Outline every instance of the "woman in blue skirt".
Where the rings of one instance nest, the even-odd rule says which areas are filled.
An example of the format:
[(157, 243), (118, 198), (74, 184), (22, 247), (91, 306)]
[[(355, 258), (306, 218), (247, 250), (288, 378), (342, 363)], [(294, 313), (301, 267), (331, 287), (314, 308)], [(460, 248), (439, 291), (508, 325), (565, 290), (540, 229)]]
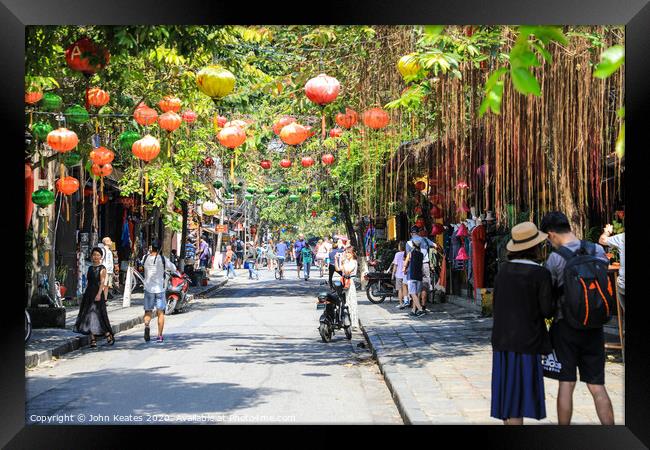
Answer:
[(533, 222), (524, 222), (512, 228), (512, 239), (507, 243), (508, 261), (501, 266), (495, 280), (494, 287), (492, 343), (493, 353), (491, 416), (503, 420), (504, 424), (521, 425), (524, 417), (540, 420), (546, 417), (544, 386), (541, 355), (552, 352), (549, 335), (544, 319), (552, 317), (554, 310), (551, 273), (540, 264), (542, 260), (542, 244), (548, 235), (539, 231)]

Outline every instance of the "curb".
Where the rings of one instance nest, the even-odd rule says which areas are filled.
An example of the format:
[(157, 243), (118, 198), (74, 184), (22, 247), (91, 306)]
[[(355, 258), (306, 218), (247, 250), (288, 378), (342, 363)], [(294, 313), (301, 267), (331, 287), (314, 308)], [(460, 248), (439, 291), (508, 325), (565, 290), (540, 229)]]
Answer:
[[(89, 345), (90, 341), (89, 336), (81, 335), (82, 336), (68, 338), (61, 344), (53, 348), (28, 355), (25, 355), (25, 368), (30, 369), (49, 361), (54, 357), (58, 357)], [(117, 334), (135, 327), (145, 322), (141, 313), (138, 316), (121, 322), (112, 326), (114, 334)], [(196, 298), (200, 298), (205, 296), (224, 286), (228, 282), (225, 280), (192, 295)]]

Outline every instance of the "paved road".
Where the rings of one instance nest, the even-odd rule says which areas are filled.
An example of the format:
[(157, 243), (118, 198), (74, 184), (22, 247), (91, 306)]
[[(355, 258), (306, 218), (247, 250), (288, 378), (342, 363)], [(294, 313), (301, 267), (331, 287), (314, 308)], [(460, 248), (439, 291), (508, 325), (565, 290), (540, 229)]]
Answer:
[[(248, 281), (248, 271), (238, 271), (238, 277), (210, 298), (196, 301), (190, 311), (166, 318), (165, 343), (143, 342), (143, 325), (116, 336), (116, 346), (108, 347), (101, 340), (97, 349), (87, 348), (26, 372), (27, 390), (26, 421), (33, 424), (48, 419), (54, 424), (106, 424), (255, 422), (266, 423), (371, 423), (398, 424), (402, 422), (381, 375), (368, 350), (356, 346), (365, 340), (360, 332), (355, 332), (351, 343), (340, 332), (330, 344), (321, 343), (317, 328), (320, 310), (316, 310), (314, 294), (323, 288), (318, 273), (309, 281), (297, 280), (295, 268), (289, 265), (289, 280), (275, 281), (271, 272), (261, 271), (261, 281)], [(152, 336), (157, 331), (152, 321)]]

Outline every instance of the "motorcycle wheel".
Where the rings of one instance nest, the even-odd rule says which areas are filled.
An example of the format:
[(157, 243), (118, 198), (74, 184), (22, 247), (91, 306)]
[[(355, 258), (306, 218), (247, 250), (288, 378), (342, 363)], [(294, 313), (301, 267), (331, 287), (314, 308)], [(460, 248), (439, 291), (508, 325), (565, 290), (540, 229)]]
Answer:
[(171, 299), (173, 298), (169, 297), (168, 296), (165, 311), (165, 315), (169, 315), (173, 314), (176, 307), (177, 301), (176, 299)]
[(329, 326), (325, 323), (320, 323), (319, 329), (319, 333), (321, 337), (323, 342), (327, 343), (331, 341), (331, 332), (330, 334)]
[(370, 302), (374, 304), (378, 304), (384, 302), (385, 298), (385, 297), (377, 295), (376, 294), (377, 289), (378, 291), (379, 285), (376, 281), (367, 285), (366, 290), (367, 297)]

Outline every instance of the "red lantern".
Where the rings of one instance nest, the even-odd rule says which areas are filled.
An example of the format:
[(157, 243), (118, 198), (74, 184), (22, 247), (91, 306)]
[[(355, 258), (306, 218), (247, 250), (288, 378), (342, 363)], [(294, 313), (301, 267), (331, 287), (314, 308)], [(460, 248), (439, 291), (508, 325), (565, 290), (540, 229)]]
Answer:
[(182, 113), (182, 120), (186, 122), (187, 123), (193, 123), (197, 118), (197, 114), (191, 110), (187, 110)]
[(272, 164), (271, 165), (271, 161), (267, 160), (264, 160), (260, 162), (260, 166), (264, 169), (270, 169)]
[(243, 144), (246, 140), (246, 135), (243, 129), (236, 126), (224, 127), (219, 133), (217, 137), (220, 143), (226, 147), (233, 149)]
[(154, 109), (147, 106), (148, 105), (141, 104), (136, 109), (133, 115), (136, 122), (143, 126), (147, 126), (152, 124), (156, 122), (158, 117), (158, 113)]
[(179, 98), (172, 96), (166, 96), (157, 104), (163, 112), (172, 112), (176, 113), (180, 110), (181, 106), (181, 101)]
[(321, 159), (324, 165), (329, 165), (333, 164), (335, 159), (333, 155), (328, 153), (328, 154), (323, 155)]
[(286, 126), (297, 121), (296, 120), (295, 118), (291, 116), (282, 116), (278, 121), (273, 124), (273, 131), (276, 135), (280, 135), (281, 130)]
[(217, 116), (215, 120), (216, 120), (216, 123), (219, 128), (223, 128), (228, 121), (229, 120), (225, 117), (221, 116)]
[(82, 72), (84, 75), (89, 76), (102, 69), (107, 65), (110, 59), (110, 54), (107, 49), (98, 46), (88, 38), (84, 37), (74, 43), (66, 49), (65, 54), (66, 62), (71, 69), (75, 71)]
[(415, 208), (415, 214), (419, 216), (420, 215), (422, 215), (422, 207), (419, 206)]
[(99, 205), (103, 205), (107, 203), (108, 203), (109, 200), (107, 195), (100, 195), (98, 198), (98, 203)]
[(25, 163), (25, 211), (26, 229), (28, 228), (31, 220), (33, 208), (34, 205), (31, 198), (32, 194), (34, 190), (34, 174), (31, 168), (31, 164)]
[(431, 235), (439, 235), (443, 233), (444, 229), (442, 225), (438, 223), (434, 223), (431, 230)]
[(346, 129), (350, 128), (357, 123), (358, 117), (357, 112), (351, 109), (347, 108), (345, 114), (339, 113), (335, 116), (335, 120), (338, 125)]
[(69, 130), (65, 128), (60, 128), (50, 132), (47, 137), (47, 144), (54, 150), (58, 152), (63, 153), (70, 151), (76, 147), (78, 143), (78, 138), (75, 132)]
[(315, 218), (317, 216), (317, 212), (314, 210), (312, 210), (311, 214), (312, 218)]
[(312, 157), (303, 157), (301, 161), (301, 165), (306, 168), (307, 168), (313, 165), (314, 163), (314, 161)]
[(290, 160), (288, 159), (282, 159), (280, 162), (280, 166), (284, 168), (288, 168), (291, 167), (292, 164)]
[(92, 196), (93, 194), (93, 189), (88, 187), (86, 188), (84, 188), (83, 195), (84, 193), (84, 197)]
[(316, 77), (309, 80), (305, 86), (305, 92), (308, 98), (313, 102), (320, 105), (328, 104), (336, 99), (340, 91), (340, 84), (337, 79), (323, 74), (321, 74)]
[(422, 217), (418, 217), (415, 223), (415, 227), (416, 226), (419, 228), (421, 228), (425, 226), (425, 222), (423, 218)]
[(182, 119), (179, 115), (172, 111), (168, 111), (163, 114), (159, 117), (158, 121), (161, 127), (162, 128), (169, 132), (175, 131), (182, 123)]
[(443, 215), (442, 211), (439, 207), (434, 205), (430, 210), (430, 216), (435, 219), (438, 219), (443, 217)]
[(144, 161), (150, 161), (157, 157), (160, 151), (160, 145), (157, 139), (150, 135), (146, 135), (146, 136), (139, 140), (133, 143), (132, 148), (132, 153), (138, 158)]
[(238, 127), (243, 129), (247, 128), (249, 124), (245, 121), (236, 119), (228, 122), (224, 124), (224, 128), (231, 127)]
[(343, 130), (340, 128), (334, 128), (330, 130), (330, 137), (335, 138), (341, 137), (343, 133)]
[(206, 167), (210, 167), (214, 165), (214, 161), (213, 158), (209, 157), (206, 157), (204, 160), (204, 164)]
[(103, 147), (99, 147), (92, 150), (89, 155), (94, 164), (101, 166), (112, 162), (114, 158), (114, 152), (110, 150)]
[(280, 137), (283, 142), (288, 145), (298, 145), (304, 142), (308, 138), (310, 133), (311, 127), (306, 127), (294, 122), (283, 127), (280, 133)]
[(422, 191), (426, 189), (426, 183), (423, 181), (420, 181), (416, 182), (415, 186), (418, 191)]
[(386, 127), (390, 121), (390, 118), (387, 112), (380, 108), (373, 108), (363, 113), (363, 121), (365, 125), (371, 128), (376, 129), (380, 129)]
[(106, 164), (102, 166), (101, 166), (97, 164), (93, 164), (91, 170), (94, 175), (99, 177), (103, 177), (107, 176), (111, 174), (113, 169), (111, 164)]
[(25, 93), (25, 103), (32, 104), (34, 104), (41, 100), (43, 96), (43, 93), (38, 91), (34, 91), (36, 92), (29, 92)]
[(99, 108), (103, 106), (108, 103), (110, 99), (110, 95), (105, 91), (96, 87), (88, 90), (87, 96), (88, 104), (95, 107)]
[(79, 183), (77, 179), (73, 177), (67, 176), (56, 181), (56, 187), (58, 191), (65, 195), (70, 195), (76, 192), (79, 188)]

